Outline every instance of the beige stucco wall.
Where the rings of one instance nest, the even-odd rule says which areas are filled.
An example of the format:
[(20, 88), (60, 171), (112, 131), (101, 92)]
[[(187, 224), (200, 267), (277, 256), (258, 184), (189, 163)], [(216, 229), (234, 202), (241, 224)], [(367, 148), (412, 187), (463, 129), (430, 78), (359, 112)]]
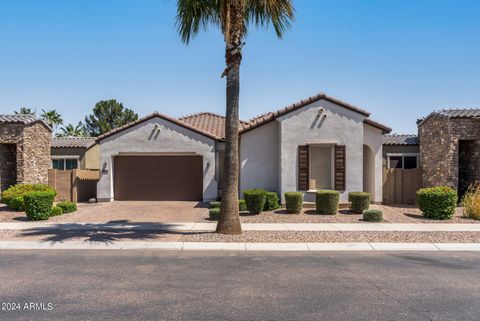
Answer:
[(98, 170), (100, 167), (100, 146), (99, 144), (95, 144), (95, 145), (89, 148), (85, 153), (85, 168), (87, 169)]
[(85, 156), (86, 148), (82, 147), (78, 147), (74, 148), (70, 147), (52, 147), (51, 150), (51, 155), (54, 156), (78, 156), (79, 164), (79, 169), (86, 169), (85, 164), (86, 164), (85, 160)]
[(381, 202), (383, 193), (383, 180), (382, 151), (382, 146), (383, 134), (381, 130), (367, 124), (364, 124), (363, 140), (363, 144), (369, 148), (363, 150), (369, 154), (364, 155), (364, 173), (370, 177), (364, 177), (364, 187), (368, 186), (368, 190), (364, 190), (371, 193), (371, 200), (375, 202)]

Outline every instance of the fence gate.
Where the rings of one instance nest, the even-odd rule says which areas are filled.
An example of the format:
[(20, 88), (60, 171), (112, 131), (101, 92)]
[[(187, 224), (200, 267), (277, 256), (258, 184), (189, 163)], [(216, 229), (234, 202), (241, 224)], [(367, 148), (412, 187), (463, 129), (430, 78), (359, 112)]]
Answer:
[(383, 203), (388, 204), (395, 204), (416, 205), (416, 191), (422, 187), (421, 168), (413, 169), (389, 169), (383, 168)]
[(64, 200), (78, 202), (84, 202), (96, 197), (96, 185), (99, 178), (99, 171), (85, 170), (63, 170), (49, 169), (48, 174), (48, 185), (57, 191), (56, 201), (62, 201)]

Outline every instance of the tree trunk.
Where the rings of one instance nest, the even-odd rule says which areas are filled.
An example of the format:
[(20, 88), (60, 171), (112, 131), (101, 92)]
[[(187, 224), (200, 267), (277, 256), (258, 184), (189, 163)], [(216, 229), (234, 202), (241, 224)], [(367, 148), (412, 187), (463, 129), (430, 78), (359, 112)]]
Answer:
[(233, 235), (242, 233), (241, 225), (239, 215), (239, 203), (238, 205), (239, 185), (239, 105), (240, 77), (241, 49), (239, 43), (233, 45), (227, 46), (226, 55), (227, 65), (226, 76), (227, 74), (226, 99), (225, 140), (225, 151), (222, 190), (222, 199), (219, 220), (216, 228), (217, 233)]

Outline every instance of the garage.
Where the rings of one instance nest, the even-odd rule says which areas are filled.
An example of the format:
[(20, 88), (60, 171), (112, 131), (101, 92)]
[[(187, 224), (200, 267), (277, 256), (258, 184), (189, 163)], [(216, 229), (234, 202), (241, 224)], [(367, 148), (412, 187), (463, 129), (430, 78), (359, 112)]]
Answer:
[(113, 169), (114, 200), (120, 200), (163, 201), (201, 201), (203, 197), (203, 160), (202, 156), (196, 155), (176, 155), (174, 156), (115, 156)]

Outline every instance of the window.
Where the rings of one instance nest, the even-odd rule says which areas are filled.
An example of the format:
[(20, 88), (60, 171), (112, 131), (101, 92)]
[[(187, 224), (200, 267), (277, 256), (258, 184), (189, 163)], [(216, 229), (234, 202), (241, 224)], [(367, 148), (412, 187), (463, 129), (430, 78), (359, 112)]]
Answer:
[(333, 163), (332, 159), (333, 155), (332, 150), (332, 146), (312, 145), (314, 146), (310, 146), (310, 176), (309, 189), (332, 189), (333, 167)]
[(63, 170), (67, 170), (78, 169), (78, 157), (74, 156), (75, 157), (60, 157), (62, 156), (58, 157), (52, 158), (52, 169)]
[(418, 168), (418, 154), (387, 154), (387, 160), (388, 158), (387, 166), (388, 168), (405, 169), (414, 169)]

